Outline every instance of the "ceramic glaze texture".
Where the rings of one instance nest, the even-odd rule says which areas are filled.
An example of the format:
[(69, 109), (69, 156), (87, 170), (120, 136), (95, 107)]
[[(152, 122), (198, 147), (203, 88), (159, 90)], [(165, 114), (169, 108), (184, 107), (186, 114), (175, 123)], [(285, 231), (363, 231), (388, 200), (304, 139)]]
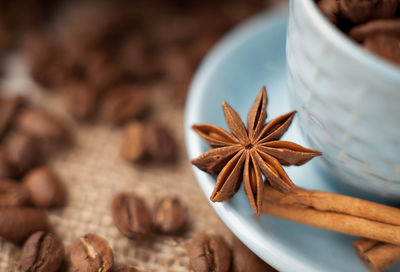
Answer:
[(303, 133), (314, 149), (322, 151), (324, 165), (342, 180), (363, 190), (391, 198), (400, 197), (400, 69), (363, 50), (328, 22), (319, 12), (312, 0), (292, 0), (290, 4), (290, 9), (287, 42), (287, 70), (288, 84), (292, 106), (299, 111), (300, 126)]

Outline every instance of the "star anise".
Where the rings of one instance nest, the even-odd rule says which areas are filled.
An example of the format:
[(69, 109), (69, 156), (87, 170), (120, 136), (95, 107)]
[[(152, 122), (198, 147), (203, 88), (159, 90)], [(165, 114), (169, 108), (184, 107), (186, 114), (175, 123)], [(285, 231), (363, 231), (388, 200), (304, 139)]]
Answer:
[(210, 124), (193, 125), (192, 128), (213, 148), (190, 162), (200, 169), (212, 175), (218, 175), (214, 190), (210, 197), (213, 202), (221, 202), (230, 200), (239, 188), (242, 180), (244, 184), (244, 191), (248, 198), (252, 208), (258, 217), (260, 214), (262, 201), (264, 177), (269, 184), (280, 191), (286, 193), (295, 191), (295, 186), (281, 165), (302, 165), (314, 157), (322, 154), (321, 152), (305, 148), (292, 142), (279, 140), (289, 127), (294, 117), (296, 110), (280, 116), (265, 124), (267, 100), (266, 88), (263, 86), (248, 114), (248, 124), (246, 128), (239, 115), (229, 104), (223, 102), (222, 106), (226, 122), (231, 133), (217, 126)]

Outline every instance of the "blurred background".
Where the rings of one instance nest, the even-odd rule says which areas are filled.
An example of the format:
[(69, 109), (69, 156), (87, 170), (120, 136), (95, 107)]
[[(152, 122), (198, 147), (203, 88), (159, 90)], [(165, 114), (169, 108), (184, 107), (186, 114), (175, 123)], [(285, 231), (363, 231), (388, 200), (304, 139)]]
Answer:
[(70, 83), (83, 84), (91, 88), (100, 95), (106, 93), (111, 87), (121, 83), (133, 83), (140, 84), (141, 88), (146, 88), (150, 85), (161, 84), (165, 92), (169, 92), (174, 103), (182, 104), (193, 72), (205, 54), (220, 37), (233, 26), (249, 16), (281, 1), (252, 0), (248, 1), (201, 1), (197, 0), (189, 1), (176, 0), (166, 1), (84, 1), (11, 0), (0, 2), (0, 50), (3, 56), (8, 53), (18, 51), (23, 53), (26, 58), (30, 75), (39, 86), (47, 90), (56, 91)]
[[(229, 0), (209, 1), (156, 1), (152, 0), (124, 1), (0, 0), (0, 178), (12, 178), (19, 183), (34, 167), (45, 165), (59, 177), (68, 194), (68, 199), (64, 206), (50, 209), (46, 212), (56, 234), (60, 236), (67, 250), (76, 238), (86, 233), (95, 233), (105, 238), (113, 249), (116, 266), (132, 265), (143, 271), (190, 271), (184, 244), (195, 234), (202, 231), (220, 234), (230, 241), (233, 236), (219, 219), (196, 183), (186, 155), (183, 131), (183, 106), (192, 76), (207, 51), (228, 31), (247, 18), (286, 1), (258, 0), (236, 1)], [(187, 206), (189, 213), (188, 230), (179, 236), (157, 235), (146, 241), (132, 241), (121, 235), (112, 222), (109, 202), (118, 191), (133, 191), (145, 199), (149, 207), (158, 198), (168, 195), (178, 195)], [(130, 139), (125, 127), (133, 122), (148, 129), (149, 125), (158, 124), (152, 133), (157, 149), (148, 151), (160, 160), (138, 163), (122, 153), (124, 138)], [(0, 238), (0, 271), (19, 271), (20, 247)], [(32, 160), (27, 163), (25, 154), (22, 161), (27, 166), (15, 173), (1, 171), (3, 165), (11, 165), (6, 156), (14, 146), (10, 144), (17, 138), (29, 139), (17, 148), (24, 149)], [(64, 139), (67, 134), (74, 140), (65, 145)], [(37, 151), (36, 142), (44, 150)], [(73, 271), (66, 263), (66, 271)], [(22, 98), (9, 98), (18, 95)], [(51, 132), (47, 129), (50, 122)], [(38, 135), (38, 131), (46, 134)]]

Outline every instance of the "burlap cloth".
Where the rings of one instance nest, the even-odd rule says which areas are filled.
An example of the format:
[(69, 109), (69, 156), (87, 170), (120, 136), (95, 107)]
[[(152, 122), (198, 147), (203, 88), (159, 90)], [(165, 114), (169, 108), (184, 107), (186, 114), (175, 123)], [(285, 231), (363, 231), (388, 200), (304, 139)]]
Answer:
[[(64, 112), (59, 95), (55, 93), (41, 91), (27, 76), (26, 66), (22, 58), (13, 56), (8, 60), (5, 80), (2, 87), (3, 91), (19, 92), (27, 94), (34, 103), (57, 113), (69, 122), (74, 132), (75, 143), (72, 147), (61, 150), (49, 159), (48, 164), (61, 178), (68, 190), (69, 198), (66, 207), (48, 212), (50, 219), (55, 231), (63, 240), (66, 250), (66, 258), (68, 258), (70, 244), (78, 237), (87, 233), (94, 233), (102, 236), (108, 241), (114, 252), (115, 267), (134, 266), (142, 271), (190, 271), (188, 260), (184, 246), (185, 242), (196, 233), (202, 231), (221, 234), (230, 242), (232, 235), (215, 213), (202, 192), (194, 177), (186, 154), (183, 127), (183, 106), (178, 106), (160, 86), (151, 90), (153, 111), (152, 118), (166, 124), (173, 133), (178, 143), (179, 161), (175, 164), (166, 166), (160, 165), (137, 166), (125, 162), (119, 154), (122, 129), (97, 122), (93, 124), (79, 124), (71, 120)], [(158, 197), (172, 194), (177, 195), (184, 201), (189, 210), (189, 228), (182, 236), (153, 235), (149, 240), (139, 242), (131, 240), (121, 235), (113, 223), (110, 211), (110, 203), (114, 194), (120, 191), (133, 191), (145, 198), (150, 207)], [(20, 248), (0, 238), (0, 271), (18, 271)], [(68, 266), (65, 271), (73, 271), (72, 267)]]

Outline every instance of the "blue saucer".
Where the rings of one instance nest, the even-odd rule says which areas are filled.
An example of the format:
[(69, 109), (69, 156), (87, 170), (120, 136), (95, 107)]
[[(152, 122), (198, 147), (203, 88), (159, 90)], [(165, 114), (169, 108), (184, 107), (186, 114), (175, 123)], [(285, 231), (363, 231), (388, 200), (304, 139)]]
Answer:
[[(196, 157), (211, 148), (191, 129), (191, 124), (210, 123), (227, 128), (224, 122), (221, 104), (225, 99), (246, 121), (247, 113), (262, 85), (267, 85), (269, 101), (267, 111), (269, 120), (293, 109), (288, 102), (285, 71), (286, 64), (285, 47), (287, 20), (287, 10), (259, 15), (243, 24), (225, 36), (208, 55), (198, 70), (192, 83), (186, 106), (185, 120), (186, 145), (190, 159)], [(237, 237), (261, 258), (280, 271), (322, 272), (347, 271), (355, 272), (367, 270), (359, 260), (352, 248), (352, 242), (358, 238), (282, 220), (265, 215), (256, 218), (242, 189), (242, 187), (231, 201), (223, 203), (210, 203), (224, 222)], [(322, 190), (360, 196), (357, 192), (339, 185), (336, 179), (317, 167), (320, 159), (316, 158), (302, 167), (286, 167), (286, 171), (296, 185), (305, 188)], [(192, 167), (196, 177), (207, 199), (211, 195), (216, 179), (208, 174)], [(309, 148), (301, 135), (296, 119), (283, 139), (295, 142)], [(400, 271), (399, 264), (388, 271)]]

